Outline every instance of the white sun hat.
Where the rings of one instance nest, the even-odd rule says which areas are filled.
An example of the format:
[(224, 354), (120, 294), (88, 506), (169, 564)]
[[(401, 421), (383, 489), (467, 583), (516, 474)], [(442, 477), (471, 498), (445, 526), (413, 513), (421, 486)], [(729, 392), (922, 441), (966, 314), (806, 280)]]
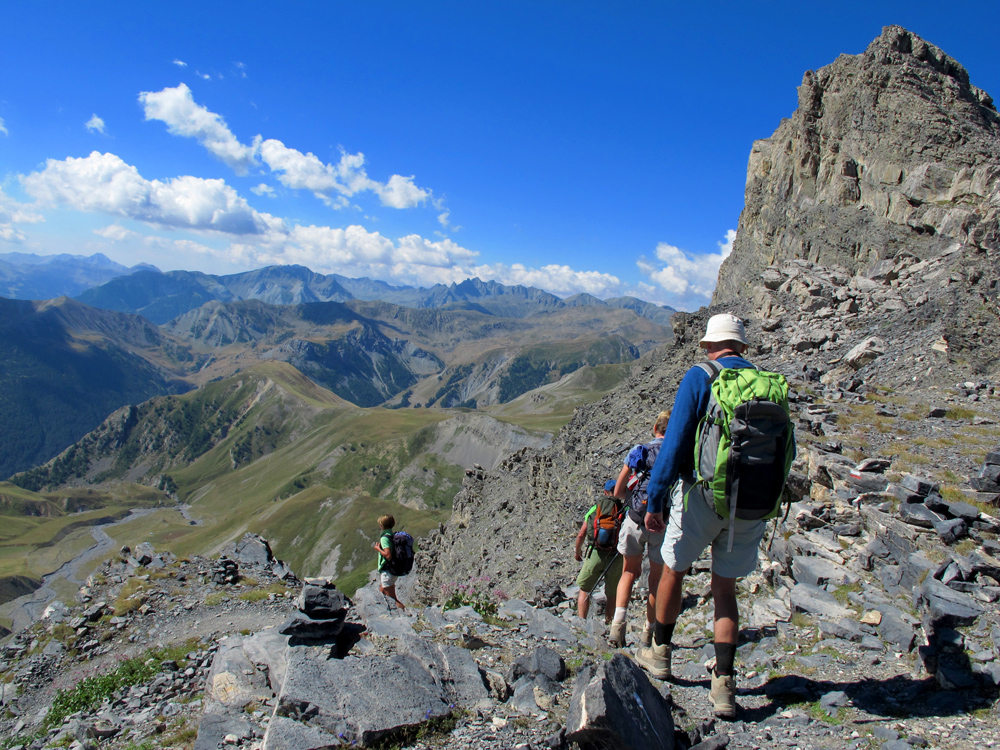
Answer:
[(705, 334), (698, 344), (703, 347), (707, 343), (714, 343), (726, 341), (735, 341), (750, 346), (746, 338), (744, 325), (742, 320), (731, 314), (718, 314), (711, 317), (708, 321)]

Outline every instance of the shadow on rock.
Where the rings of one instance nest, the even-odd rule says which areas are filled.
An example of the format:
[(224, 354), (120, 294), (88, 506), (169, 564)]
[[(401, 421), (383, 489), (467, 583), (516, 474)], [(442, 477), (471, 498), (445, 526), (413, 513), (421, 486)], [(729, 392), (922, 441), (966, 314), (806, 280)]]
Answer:
[(842, 692), (853, 707), (871, 714), (898, 718), (955, 716), (980, 707), (988, 706), (997, 700), (997, 689), (988, 687), (963, 690), (941, 690), (935, 678), (915, 679), (902, 675), (886, 680), (872, 680), (866, 679), (850, 682), (816, 681), (803, 676), (787, 675), (770, 680), (761, 687), (745, 694), (764, 695), (772, 701), (771, 705), (744, 711), (741, 717), (748, 721), (761, 721), (787, 705), (818, 701), (832, 693)]

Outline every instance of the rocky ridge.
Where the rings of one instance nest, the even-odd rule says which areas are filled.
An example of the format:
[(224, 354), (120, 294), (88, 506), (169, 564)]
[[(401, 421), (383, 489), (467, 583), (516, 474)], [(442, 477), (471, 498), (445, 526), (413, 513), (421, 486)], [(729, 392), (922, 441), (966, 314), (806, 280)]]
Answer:
[[(248, 535), (219, 561), (178, 561), (143, 544), (104, 566), (79, 593), (73, 606), (53, 605), (44, 620), (9, 642), (2, 654), (4, 720), (0, 718), (0, 739), (7, 748), (237, 748), (302, 750), (344, 746), (429, 748), (696, 748), (747, 747), (882, 748), (994, 746), (1000, 738), (995, 719), (986, 710), (995, 696), (976, 682), (994, 666), (1000, 628), (982, 604), (971, 615), (951, 584), (958, 576), (910, 561), (902, 577), (934, 569), (917, 587), (931, 604), (922, 626), (912, 608), (899, 609), (863, 576), (875, 560), (892, 555), (870, 541), (859, 555), (833, 539), (859, 534), (866, 516), (885, 511), (873, 507), (832, 510), (805, 503), (793, 508), (796, 533), (771, 539), (771, 563), (745, 581), (748, 603), (740, 651), (739, 720), (721, 726), (709, 714), (704, 661), (712, 655), (708, 561), (695, 564), (676, 641), (673, 682), (650, 681), (628, 656), (640, 634), (628, 633), (629, 650), (609, 650), (600, 619), (581, 620), (574, 615), (575, 588), (540, 587), (529, 600), (505, 597), (490, 581), (473, 582), (444, 606), (414, 607), (403, 578), (407, 612), (391, 607), (373, 585), (358, 591), (352, 603), (324, 579), (307, 579), (300, 590), (260, 537)], [(919, 678), (916, 671), (929, 662), (926, 646), (910, 654), (919, 634), (931, 627), (937, 640), (936, 678)], [(898, 486), (924, 495), (927, 508), (934, 486), (907, 478)], [(895, 540), (914, 538), (916, 526), (895, 530)], [(870, 481), (885, 467), (870, 463), (861, 473)], [(120, 608), (121, 602), (142, 598), (141, 606)], [(294, 588), (276, 584), (276, 569)], [(951, 628), (979, 618), (975, 628)], [(111, 616), (111, 600), (124, 614)]]
[(1000, 118), (991, 97), (971, 83), (969, 72), (940, 49), (899, 26), (887, 26), (861, 55), (844, 55), (817, 71), (806, 71), (798, 91), (798, 109), (767, 139), (754, 142), (749, 161), (745, 203), (732, 255), (724, 262), (713, 301), (724, 304), (745, 295), (753, 279), (767, 266), (797, 258), (832, 266), (843, 266), (852, 273), (905, 251), (927, 260), (958, 244), (986, 255), (1000, 251)]
[[(681, 376), (699, 357), (696, 343), (710, 314), (732, 311), (747, 320), (754, 363), (786, 374), (792, 386), (799, 452), (792, 485), (799, 500), (787, 522), (778, 525), (760, 577), (743, 582), (745, 655), (764, 644), (760, 670), (745, 664), (740, 690), (776, 700), (793, 684), (796, 704), (821, 700), (830, 686), (851, 684), (845, 704), (826, 716), (827, 724), (867, 726), (866, 710), (900, 719), (882, 741), (897, 742), (899, 734), (930, 732), (932, 745), (960, 747), (944, 724), (966, 710), (996, 714), (997, 491), (991, 460), (998, 444), (997, 357), (983, 343), (998, 330), (994, 231), (1000, 158), (996, 113), (988, 96), (971, 86), (963, 69), (934, 47), (897, 27), (888, 27), (863, 56), (842, 58), (816, 74), (807, 74), (796, 117), (751, 156), (746, 205), (733, 254), (723, 267), (713, 307), (672, 317), (675, 342), (643, 359), (627, 383), (597, 403), (581, 408), (548, 450), (516, 452), (497, 471), (469, 470), (450, 522), (440, 528), (418, 560), (421, 594), (434, 601), (449, 581), (484, 575), (500, 576), (518, 593), (572, 579), (576, 571), (569, 552), (574, 529), (601, 483), (616, 474), (629, 444), (646, 438), (655, 414), (669, 406)], [(881, 157), (903, 164), (894, 196), (900, 215), (872, 217), (873, 206), (841, 205), (832, 184), (849, 177), (876, 204), (863, 179), (874, 179), (872, 165)], [(807, 661), (764, 658), (774, 634), (753, 629), (768, 625), (793, 636)], [(904, 159), (917, 154), (958, 166), (950, 172), (918, 168)], [(812, 728), (798, 738), (802, 744), (843, 747)], [(775, 738), (736, 732), (730, 746), (753, 746)], [(851, 145), (858, 173), (830, 167)], [(947, 176), (932, 197), (925, 178), (932, 173)], [(881, 81), (882, 93), (863, 107), (871, 81)], [(674, 689), (675, 702), (693, 714), (699, 710)], [(705, 610), (683, 613), (700, 631)], [(868, 109), (866, 129), (847, 113)], [(916, 717), (926, 709), (938, 722), (922, 726)], [(944, 113), (925, 133), (930, 112)], [(964, 231), (949, 223), (962, 213)], [(854, 746), (870, 742), (859, 729)], [(763, 167), (768, 147), (776, 160)], [(878, 106), (897, 113), (893, 122)], [(971, 179), (979, 187), (957, 189)]]

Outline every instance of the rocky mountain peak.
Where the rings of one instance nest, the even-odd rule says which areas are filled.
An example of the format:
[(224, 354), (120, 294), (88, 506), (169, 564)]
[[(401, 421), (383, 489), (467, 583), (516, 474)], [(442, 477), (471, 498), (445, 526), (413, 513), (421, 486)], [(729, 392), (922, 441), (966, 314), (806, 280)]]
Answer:
[(749, 160), (745, 200), (733, 253), (723, 265), (713, 303), (726, 304), (736, 300), (767, 265), (798, 258), (828, 266), (841, 265), (853, 274), (906, 251), (921, 259), (936, 257), (958, 245), (983, 253), (1000, 251), (1000, 117), (990, 96), (970, 83), (969, 72), (942, 50), (899, 26), (889, 26), (861, 55), (843, 55), (820, 70), (806, 72), (798, 92), (798, 107), (790, 119), (783, 120), (771, 137), (754, 143)]

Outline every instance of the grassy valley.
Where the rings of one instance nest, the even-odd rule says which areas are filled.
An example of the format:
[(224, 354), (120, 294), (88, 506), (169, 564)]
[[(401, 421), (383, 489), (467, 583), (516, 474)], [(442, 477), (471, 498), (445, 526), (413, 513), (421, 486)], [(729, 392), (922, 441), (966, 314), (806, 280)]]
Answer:
[[(11, 480), (0, 492), (0, 603), (38, 587), (45, 575), (60, 571), (48, 585), (61, 597), (71, 596), (97, 563), (123, 545), (147, 541), (181, 555), (215, 555), (250, 530), (271, 539), (275, 553), (301, 575), (331, 575), (350, 591), (373, 569), (374, 518), (390, 512), (417, 538), (446, 520), (470, 465), (492, 466), (521, 447), (546, 445), (579, 405), (600, 397), (625, 379), (634, 359), (671, 336), (670, 329), (627, 308), (595, 302), (567, 304), (523, 288), (509, 301), (489, 284), (441, 291), (434, 307), (413, 308), (376, 300), (316, 301), (276, 305), (264, 300), (225, 301), (214, 299), (159, 328), (134, 314), (99, 310), (69, 299), (41, 302), (1, 301), (9, 307), (0, 335), (5, 361), (0, 400), (6, 428), (1, 438)], [(288, 301), (278, 285), (269, 299)]]
[[(321, 388), (287, 363), (266, 362), (183, 395), (158, 397), (114, 413), (97, 429), (46, 464), (15, 476), (0, 492), (0, 513), (6, 522), (0, 536), (0, 574), (12, 596), (26, 580), (32, 585), (94, 544), (94, 525), (111, 538), (104, 557), (123, 545), (147, 541), (180, 555), (215, 555), (250, 530), (269, 538), (276, 554), (301, 575), (331, 575), (348, 592), (363, 582), (376, 561), (371, 550), (377, 516), (391, 512), (417, 539), (446, 520), (470, 463), (494, 464), (521, 445), (545, 445), (551, 433), (572, 416), (571, 402), (593, 396), (619, 380), (623, 365), (588, 366), (541, 392), (545, 405), (532, 410), (512, 401), (492, 415), (468, 410), (360, 408)], [(58, 581), (55, 589), (68, 596), (98, 562), (97, 557), (77, 570), (77, 583)], [(143, 509), (129, 518), (130, 508)]]

